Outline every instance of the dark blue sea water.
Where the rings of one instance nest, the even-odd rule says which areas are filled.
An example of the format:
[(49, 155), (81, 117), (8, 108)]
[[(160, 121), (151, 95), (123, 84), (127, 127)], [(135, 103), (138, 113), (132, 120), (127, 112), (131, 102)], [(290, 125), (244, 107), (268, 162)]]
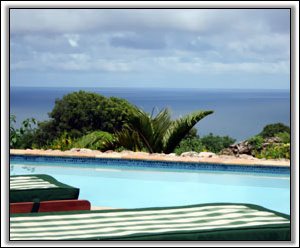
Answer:
[(30, 117), (34, 117), (38, 120), (46, 120), (54, 105), (56, 98), (60, 98), (65, 94), (82, 89), (83, 90), (99, 93), (105, 96), (114, 96), (124, 98), (148, 112), (152, 111), (153, 107), (160, 109), (166, 107), (170, 108), (174, 118), (196, 110), (214, 110), (213, 114), (200, 121), (196, 126), (200, 135), (204, 135), (211, 132), (218, 135), (228, 135), (234, 138), (238, 141), (243, 140), (260, 132), (264, 126), (271, 123), (280, 122), (290, 125), (290, 94), (288, 90), (224, 90), (182, 89), (160, 89), (138, 88), (64, 88), (30, 87), (11, 87), (10, 92), (10, 113), (16, 115), (18, 124), (23, 120)]

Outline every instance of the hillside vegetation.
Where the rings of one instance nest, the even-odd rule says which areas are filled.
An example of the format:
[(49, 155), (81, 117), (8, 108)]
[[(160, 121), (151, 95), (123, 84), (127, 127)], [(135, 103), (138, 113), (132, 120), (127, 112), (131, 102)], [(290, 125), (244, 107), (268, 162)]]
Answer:
[(179, 155), (188, 151), (201, 152), (206, 151), (221, 154), (238, 156), (242, 154), (246, 154), (259, 158), (283, 158), (290, 159), (290, 128), (282, 123), (278, 123), (266, 125), (260, 133), (242, 142), (236, 144), (234, 139), (228, 136), (219, 136), (211, 133), (200, 137), (194, 127), (198, 122), (209, 115), (214, 114), (212, 110), (205, 111), (199, 110), (176, 120), (171, 120), (171, 112), (167, 109), (163, 109), (155, 115), (154, 111), (150, 114), (136, 107), (124, 99), (113, 97), (108, 98), (96, 93), (81, 91), (68, 94), (55, 101), (55, 105), (47, 121), (39, 122), (32, 118), (24, 120), (20, 128), (15, 128), (16, 116), (10, 116), (10, 148), (27, 149), (51, 149), (68, 150), (74, 148), (85, 148), (102, 151), (111, 150), (120, 151), (124, 150), (139, 151), (145, 151), (151, 153), (175, 153)]

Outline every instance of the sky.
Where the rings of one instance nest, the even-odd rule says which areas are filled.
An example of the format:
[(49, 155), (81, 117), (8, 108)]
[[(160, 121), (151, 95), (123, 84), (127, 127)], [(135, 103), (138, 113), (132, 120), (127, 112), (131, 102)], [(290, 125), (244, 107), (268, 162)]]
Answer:
[(237, 89), (290, 89), (290, 10), (286, 9), (10, 9), (10, 86), (72, 87), (139, 87)]

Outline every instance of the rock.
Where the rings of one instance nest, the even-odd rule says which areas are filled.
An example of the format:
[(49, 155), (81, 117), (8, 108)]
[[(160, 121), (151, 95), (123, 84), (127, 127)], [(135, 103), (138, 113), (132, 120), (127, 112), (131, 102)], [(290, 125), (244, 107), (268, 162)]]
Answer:
[(200, 152), (199, 155), (199, 157), (208, 158), (212, 157), (216, 157), (217, 155), (215, 153), (211, 152)]
[(246, 141), (244, 142), (242, 142), (236, 145), (237, 153), (238, 154), (246, 154), (250, 155), (251, 154), (252, 146)]
[(80, 148), (73, 148), (69, 151), (74, 152), (79, 152), (80, 150)]
[(235, 154), (231, 148), (226, 148), (222, 150), (219, 154), (221, 155), (234, 156)]
[(251, 155), (252, 153), (252, 146), (250, 145), (248, 141), (244, 141), (237, 144), (230, 145), (228, 148), (223, 149), (220, 153), (220, 154), (227, 155), (235, 155), (235, 156), (240, 154), (244, 154)]
[(169, 153), (171, 154), (167, 154), (164, 156), (169, 157), (174, 157), (178, 156), (174, 153)]
[(162, 157), (167, 155), (163, 153), (162, 153), (151, 153), (150, 156), (159, 156)]
[(242, 159), (253, 160), (254, 160), (258, 159), (250, 155), (244, 154), (238, 155), (238, 157)]
[(147, 152), (135, 152), (136, 155), (143, 156), (147, 156), (150, 154)]
[(119, 153), (124, 154), (126, 154), (124, 155), (135, 153), (132, 151), (128, 150), (124, 150)]
[(113, 153), (115, 151), (111, 150), (107, 150), (107, 151), (104, 152), (106, 153)]
[(81, 147), (80, 152), (88, 153), (89, 152), (93, 152), (93, 150), (84, 148), (82, 148)]
[(196, 152), (192, 151), (190, 152), (185, 152), (180, 155), (182, 157), (199, 157), (199, 154)]
[(271, 137), (269, 138), (265, 138), (264, 143), (269, 143), (267, 144), (276, 143), (281, 143), (282, 142), (280, 138), (278, 137)]

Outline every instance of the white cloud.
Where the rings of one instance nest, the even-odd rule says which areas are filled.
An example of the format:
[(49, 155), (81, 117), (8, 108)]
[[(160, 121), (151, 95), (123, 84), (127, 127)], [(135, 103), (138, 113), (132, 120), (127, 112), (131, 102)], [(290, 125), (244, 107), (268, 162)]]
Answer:
[(28, 69), (32, 69), (38, 71), (48, 70), (50, 69), (60, 71), (92, 71), (115, 72), (127, 72), (133, 70), (133, 67), (130, 61), (118, 60), (95, 58), (90, 56), (86, 54), (80, 53), (63, 54), (41, 53), (34, 53), (31, 59), (21, 60), (11, 63), (11, 69), (14, 70), (22, 69), (23, 70)]
[(240, 72), (256, 74), (288, 74), (290, 70), (289, 69), (289, 61), (267, 62), (244, 62), (232, 63), (212, 62), (208, 62), (199, 58), (193, 58), (188, 61), (184, 59), (177, 57), (161, 57), (156, 59), (156, 61), (159, 65), (168, 70), (199, 74), (216, 73), (214, 74), (229, 73), (240, 73)]
[(79, 35), (75, 34), (66, 34), (63, 36), (65, 36), (69, 43), (71, 47), (78, 47)]
[(31, 9), (11, 9), (11, 68), (15, 73), (19, 70), (34, 72), (39, 71), (56, 73), (58, 71), (63, 73), (82, 72), (105, 72), (117, 81), (122, 77), (123, 73), (132, 72), (137, 73), (146, 80), (156, 73), (164, 77), (190, 74), (196, 77), (201, 74), (233, 75), (239, 73), (251, 74), (260, 77), (264, 75), (289, 75), (289, 18), (287, 10), (208, 10), (204, 9), (168, 10), (144, 9), (140, 10), (114, 9), (71, 10)]
[(255, 10), (238, 10), (230, 9), (226, 10), (218, 9), (133, 9), (80, 9), (11, 9), (11, 32), (45, 32), (58, 33), (87, 32), (92, 31), (99, 32), (116, 30), (135, 30), (156, 29), (211, 33), (216, 31), (221, 32), (235, 31), (242, 32), (263, 32), (268, 31), (274, 26), (274, 22), (282, 25), (281, 29), (288, 28), (285, 21), (276, 20), (274, 17), (280, 15), (281, 19), (288, 15), (288, 10)]

